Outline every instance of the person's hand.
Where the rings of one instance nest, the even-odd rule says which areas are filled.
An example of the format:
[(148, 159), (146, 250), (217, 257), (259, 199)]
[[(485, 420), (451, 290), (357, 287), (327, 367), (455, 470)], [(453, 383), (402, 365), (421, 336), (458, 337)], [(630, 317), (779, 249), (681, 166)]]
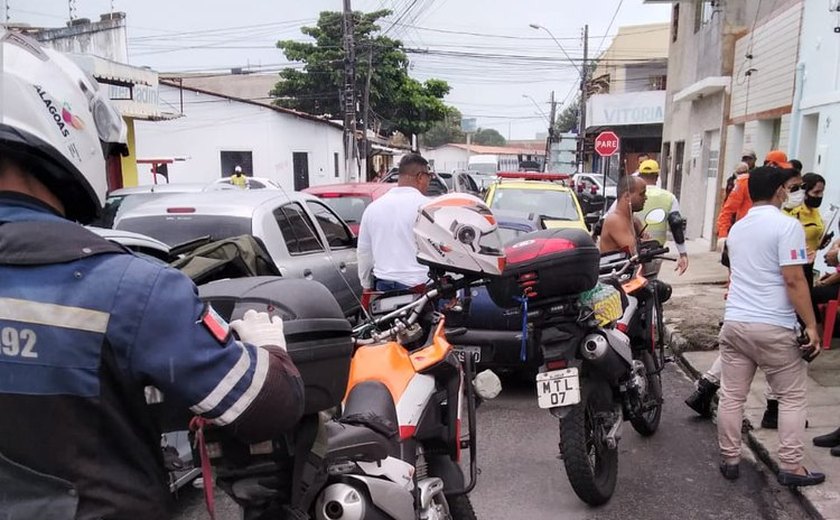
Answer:
[(815, 325), (811, 327), (806, 327), (805, 332), (808, 338), (808, 344), (800, 345), (800, 349), (807, 352), (811, 352), (812, 359), (821, 353), (821, 345), (819, 331)]
[(825, 255), (825, 260), (827, 265), (834, 267), (838, 266), (838, 249), (837, 244), (833, 244), (831, 248)]
[(675, 270), (680, 277), (684, 274), (688, 267), (689, 263), (687, 254), (681, 254), (678, 260), (677, 259), (677, 264)]
[(726, 242), (726, 237), (720, 237), (722, 238), (718, 238), (716, 249), (717, 252), (722, 252), (725, 246)]
[(807, 259), (809, 264), (813, 264), (815, 260), (816, 255), (816, 251), (809, 249), (807, 251)]
[(234, 320), (230, 325), (231, 329), (236, 332), (241, 341), (260, 347), (265, 346), (275, 346), (286, 350), (286, 339), (285, 341), (283, 322), (279, 316), (269, 317), (268, 313), (251, 310), (246, 311), (242, 319)]

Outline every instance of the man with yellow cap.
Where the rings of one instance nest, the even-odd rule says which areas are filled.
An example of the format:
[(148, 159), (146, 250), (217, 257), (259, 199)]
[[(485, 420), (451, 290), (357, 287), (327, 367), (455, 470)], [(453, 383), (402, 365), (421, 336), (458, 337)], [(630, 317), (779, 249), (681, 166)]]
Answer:
[(643, 224), (646, 233), (662, 245), (666, 243), (668, 229), (670, 229), (679, 254), (676, 270), (681, 276), (688, 267), (688, 257), (684, 237), (685, 221), (680, 213), (679, 201), (671, 192), (656, 186), (660, 171), (659, 164), (654, 159), (649, 159), (642, 162), (639, 167), (639, 175), (647, 184), (647, 199), (643, 209), (635, 214)]

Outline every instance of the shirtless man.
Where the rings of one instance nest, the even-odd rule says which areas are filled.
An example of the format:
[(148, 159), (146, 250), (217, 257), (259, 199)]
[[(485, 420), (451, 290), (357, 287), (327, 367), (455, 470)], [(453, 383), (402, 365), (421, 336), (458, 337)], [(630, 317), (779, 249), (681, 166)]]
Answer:
[(633, 212), (641, 211), (645, 204), (646, 198), (646, 184), (644, 180), (638, 177), (626, 176), (620, 179), (618, 183), (616, 207), (614, 211), (608, 214), (604, 221), (599, 243), (599, 250), (603, 253), (626, 250), (635, 255), (637, 242), (636, 238), (639, 234), (638, 223), (634, 220)]

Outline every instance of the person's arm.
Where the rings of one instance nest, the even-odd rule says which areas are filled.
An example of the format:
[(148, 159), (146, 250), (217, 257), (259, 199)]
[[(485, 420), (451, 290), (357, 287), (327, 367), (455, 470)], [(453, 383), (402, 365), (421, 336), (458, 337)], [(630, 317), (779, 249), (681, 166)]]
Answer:
[(780, 230), (780, 239), (778, 245), (778, 253), (779, 263), (787, 294), (797, 313), (805, 325), (805, 331), (808, 335), (810, 342), (802, 347), (808, 349), (820, 346), (820, 339), (810, 293), (803, 268), (807, 262), (804, 230), (798, 221), (791, 220), (789, 225)]
[(362, 289), (372, 289), (373, 272), (374, 262), (372, 250), (372, 245), (368, 228), (364, 215), (361, 220), (357, 248), (358, 274)]
[[(282, 335), (275, 335), (276, 341), (255, 345), (235, 340), (229, 324), (198, 298), (196, 287), (185, 275), (169, 267), (152, 270), (141, 266), (124, 276), (119, 307), (119, 317), (113, 325), (113, 333), (109, 340), (133, 379), (158, 388), (170, 404), (181, 406), (217, 425), (230, 428), (236, 436), (248, 442), (257, 442), (271, 439), (291, 429), (302, 416), (304, 403), (303, 382), (297, 369), (286, 351)], [(149, 273), (145, 278), (131, 275)]]
[(737, 210), (743, 203), (745, 190), (736, 183), (736, 187), (732, 191), (722, 207), (717, 222), (718, 238), (726, 238), (734, 222), (735, 215), (737, 214)]

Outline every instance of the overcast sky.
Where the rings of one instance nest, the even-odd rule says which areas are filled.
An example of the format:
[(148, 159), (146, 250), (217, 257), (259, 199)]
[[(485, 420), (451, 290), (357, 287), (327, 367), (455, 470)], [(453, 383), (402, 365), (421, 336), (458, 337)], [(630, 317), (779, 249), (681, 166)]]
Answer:
[[(647, 5), (641, 0), (353, 0), (353, 9), (367, 11), (388, 7), (396, 13), (383, 28), (411, 49), (411, 75), (421, 80), (433, 77), (447, 80), (453, 89), (446, 99), (466, 116), (477, 118), (479, 127), (491, 127), (514, 139), (530, 139), (547, 128), (543, 113), (548, 114), (550, 92), (554, 90), (559, 101), (571, 102), (578, 83), (578, 73), (546, 32), (528, 27), (533, 22), (549, 29), (574, 61), (582, 56), (582, 26), (590, 24), (590, 56), (607, 47), (619, 26), (669, 21), (670, 3)], [(275, 71), (285, 63), (284, 54), (273, 46), (278, 39), (303, 39), (298, 27), (315, 22), (320, 11), (342, 9), (342, 0), (244, 0), (234, 1), (200, 0), (75, 0), (76, 16), (97, 19), (112, 8), (127, 13), (130, 61), (135, 65), (147, 65), (159, 71), (215, 71), (246, 66), (265, 71)], [(11, 21), (41, 26), (61, 26), (69, 18), (69, 0), (0, 0), (8, 3)], [(522, 96), (531, 96), (536, 103)]]

